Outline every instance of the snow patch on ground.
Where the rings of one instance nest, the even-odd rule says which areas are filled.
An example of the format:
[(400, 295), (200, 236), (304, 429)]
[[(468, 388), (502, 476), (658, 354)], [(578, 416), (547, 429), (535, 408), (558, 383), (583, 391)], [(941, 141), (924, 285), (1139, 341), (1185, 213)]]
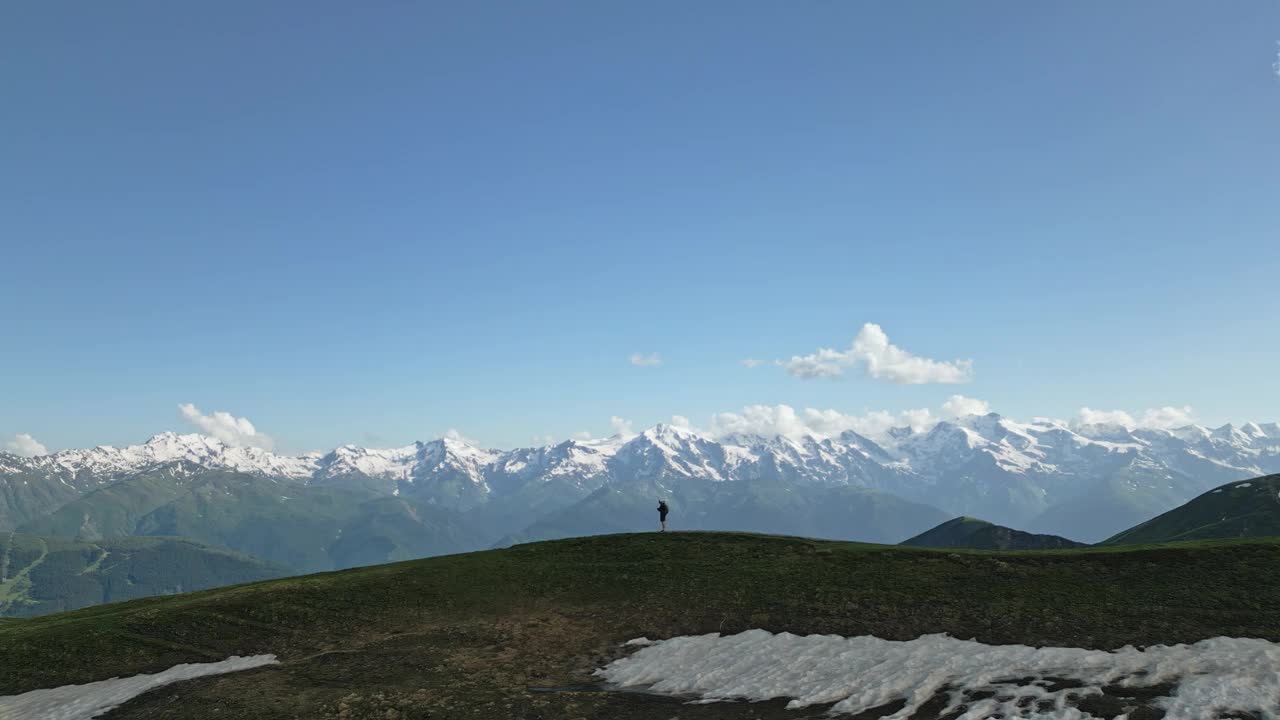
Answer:
[(68, 685), (51, 689), (34, 690), (20, 695), (0, 697), (0, 718), (54, 720), (88, 720), (102, 715), (131, 699), (156, 688), (184, 680), (245, 670), (279, 663), (274, 654), (245, 657), (234, 656), (222, 661), (209, 663), (181, 664), (156, 674), (142, 674), (126, 678), (117, 678), (80, 685)]
[[(695, 696), (704, 700), (793, 698), (788, 708), (835, 703), (832, 713), (858, 713), (899, 700), (907, 704), (890, 718), (907, 718), (938, 693), (949, 692), (950, 704), (942, 716), (965, 704), (968, 717), (1048, 718), (1089, 717), (1067, 703), (1068, 695), (1098, 695), (1109, 685), (1132, 687), (1174, 684), (1172, 694), (1153, 703), (1168, 712), (1166, 720), (1221, 717), (1224, 712), (1253, 713), (1262, 718), (1280, 718), (1280, 645), (1259, 639), (1215, 638), (1191, 644), (1108, 651), (1015, 645), (993, 646), (938, 634), (907, 641), (890, 641), (868, 636), (798, 635), (751, 630), (733, 636), (710, 635), (677, 637), (649, 645), (595, 672), (609, 682), (620, 687), (647, 687), (655, 693)], [(1052, 689), (1042, 678), (1079, 680), (1084, 687)]]

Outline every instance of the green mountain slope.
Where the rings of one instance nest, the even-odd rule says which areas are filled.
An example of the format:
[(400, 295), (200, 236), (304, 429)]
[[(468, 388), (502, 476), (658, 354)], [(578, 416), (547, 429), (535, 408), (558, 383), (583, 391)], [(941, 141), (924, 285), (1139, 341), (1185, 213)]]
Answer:
[(746, 529), (759, 532), (870, 542), (895, 542), (945, 520), (946, 513), (927, 505), (911, 502), (892, 495), (851, 487), (800, 487), (765, 481), (718, 482), (683, 480), (666, 489), (644, 484), (616, 484), (602, 488), (581, 501), (532, 523), (528, 528), (505, 539), (502, 544), (598, 534), (645, 531), (658, 527), (657, 497), (665, 497), (671, 508), (668, 525), (671, 529), (740, 531)]
[(141, 697), (112, 712), (114, 720), (251, 717), (260, 720), (295, 718), (575, 718), (797, 718), (783, 700), (773, 703), (686, 705), (631, 693), (533, 691), (529, 688), (591, 685), (591, 671), (630, 650), (620, 645), (630, 638), (741, 631), (747, 628), (907, 639), (938, 631), (986, 642), (1108, 648), (1194, 641), (1220, 635), (1280, 640), (1280, 540), (1256, 540), (1031, 553), (934, 550), (740, 534), (671, 532), (572, 539), (275, 581), (0, 623), (0, 695), (165, 669), (179, 662), (219, 660), (234, 654), (276, 653), (281, 666), (190, 682)]
[(188, 475), (168, 470), (133, 477), (92, 492), (21, 528), (24, 533), (77, 538), (88, 541), (117, 536), (178, 536), (239, 551), (304, 573), (477, 549), (492, 541), (490, 536), (472, 529), (455, 515), (426, 504), (398, 498), (377, 497), (371, 489), (309, 486), (259, 475), (224, 471), (205, 471)]
[(976, 518), (960, 517), (949, 521), (900, 543), (905, 546), (942, 548), (961, 548), (991, 550), (1051, 550), (1084, 547), (1086, 545), (1057, 536), (1032, 534), (993, 524)]
[(21, 458), (0, 450), (0, 532), (6, 532), (37, 518), (46, 515), (103, 483), (110, 482), (110, 478), (94, 474), (89, 470), (70, 470), (66, 468), (23, 469)]
[(170, 469), (141, 475), (99, 488), (62, 505), (52, 512), (23, 524), (18, 530), (30, 534), (69, 537), (90, 541), (132, 534), (141, 518), (190, 491), (195, 486), (190, 480)]
[(1106, 540), (1103, 545), (1141, 544), (1185, 540), (1270, 536), (1280, 536), (1280, 475), (1270, 475), (1249, 480), (1229, 483), (1199, 496), (1183, 505)]
[[(62, 505), (78, 497), (82, 493), (70, 484), (44, 473), (32, 472), (21, 472), (10, 475), (0, 476), (0, 532), (10, 530), (53, 511)], [(0, 453), (0, 460), (4, 459), (4, 453)]]
[(30, 616), (143, 597), (187, 592), (284, 576), (288, 570), (243, 555), (177, 538), (124, 538), (98, 543), (80, 542), (63, 538), (43, 537), (5, 533), (0, 535), (0, 616)]

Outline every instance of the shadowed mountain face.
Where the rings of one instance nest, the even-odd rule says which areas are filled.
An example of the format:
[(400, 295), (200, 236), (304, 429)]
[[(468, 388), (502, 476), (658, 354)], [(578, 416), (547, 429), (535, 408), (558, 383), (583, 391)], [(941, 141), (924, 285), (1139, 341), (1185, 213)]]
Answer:
[(1186, 540), (1198, 540), (1280, 535), (1280, 474), (1226, 484), (1201, 495), (1183, 505), (1109, 538), (1103, 545), (1144, 544)]
[(951, 520), (900, 543), (905, 546), (943, 548), (960, 548), (990, 550), (1051, 550), (1084, 547), (1084, 544), (1056, 536), (1034, 534), (992, 524), (975, 518), (962, 517)]
[(30, 616), (156, 595), (174, 594), (279, 577), (289, 574), (288, 569), (239, 554), (178, 538), (122, 538), (101, 542), (84, 542), (60, 538), (0, 533), (0, 616)]
[(381, 496), (361, 486), (341, 487), (309, 486), (296, 481), (240, 472), (169, 467), (144, 473), (98, 489), (25, 526), (22, 532), (92, 541), (123, 536), (179, 536), (240, 551), (303, 573), (457, 552), (483, 546), (490, 536), (468, 529), (454, 512), (406, 498)]

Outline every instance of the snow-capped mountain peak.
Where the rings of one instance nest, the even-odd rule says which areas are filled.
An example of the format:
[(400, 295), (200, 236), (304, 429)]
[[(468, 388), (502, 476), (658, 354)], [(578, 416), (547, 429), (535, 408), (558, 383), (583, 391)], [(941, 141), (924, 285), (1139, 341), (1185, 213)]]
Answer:
[(313, 454), (295, 457), (279, 456), (258, 448), (230, 447), (219, 440), (205, 435), (166, 432), (153, 436), (145, 444), (123, 447), (103, 446), (82, 450), (76, 449), (25, 459), (24, 466), (56, 473), (66, 478), (89, 476), (100, 482), (141, 471), (152, 467), (181, 462), (203, 467), (269, 474), (297, 478), (307, 477), (314, 472), (317, 456)]
[(726, 472), (726, 446), (691, 429), (667, 424), (658, 424), (628, 439), (614, 454), (609, 463), (614, 473), (627, 475), (629, 479), (661, 481), (677, 478), (698, 478), (716, 480), (730, 479)]
[(320, 477), (332, 477), (346, 475), (360, 475), (396, 479), (406, 479), (411, 475), (414, 459), (418, 450), (417, 445), (386, 449), (376, 449), (359, 447), (352, 445), (345, 445), (337, 448), (319, 460), (316, 475)]
[(474, 483), (483, 484), (484, 468), (498, 460), (502, 453), (496, 451), (480, 449), (460, 440), (452, 438), (441, 438), (433, 441), (418, 444), (417, 459), (420, 471), (437, 472), (453, 470), (465, 473)]
[(709, 440), (709, 438), (690, 428), (660, 423), (641, 432), (640, 436), (652, 442), (672, 446), (676, 446), (692, 442)]
[(1268, 435), (1259, 424), (1252, 422), (1248, 422), (1241, 426), (1240, 430), (1246, 437), (1255, 439), (1258, 438), (1266, 438)]

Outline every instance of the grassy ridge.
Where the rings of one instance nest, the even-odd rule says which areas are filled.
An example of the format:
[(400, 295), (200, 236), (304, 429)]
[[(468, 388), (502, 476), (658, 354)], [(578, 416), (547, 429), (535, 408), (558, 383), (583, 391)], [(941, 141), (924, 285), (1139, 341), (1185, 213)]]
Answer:
[(1188, 502), (1104, 541), (1101, 545), (1117, 545), (1237, 537), (1270, 536), (1280, 535), (1280, 475), (1270, 475), (1226, 484), (1202, 494)]
[(555, 617), (581, 625), (579, 630), (608, 645), (639, 635), (659, 636), (759, 628), (800, 633), (872, 634), (901, 640), (936, 631), (993, 642), (1106, 647), (1191, 641), (1221, 635), (1280, 638), (1280, 540), (1261, 540), (1042, 552), (941, 551), (729, 533), (653, 533), (562, 540), (129, 602), (0, 624), (0, 694), (162, 669), (178, 662), (222, 659), (229, 655), (272, 652), (291, 662), (418, 628), (526, 617)]
[(1048, 550), (1085, 547), (1085, 544), (1057, 536), (1034, 534), (1012, 529), (971, 517), (958, 517), (900, 543), (905, 546), (941, 548), (964, 548), (990, 550)]

